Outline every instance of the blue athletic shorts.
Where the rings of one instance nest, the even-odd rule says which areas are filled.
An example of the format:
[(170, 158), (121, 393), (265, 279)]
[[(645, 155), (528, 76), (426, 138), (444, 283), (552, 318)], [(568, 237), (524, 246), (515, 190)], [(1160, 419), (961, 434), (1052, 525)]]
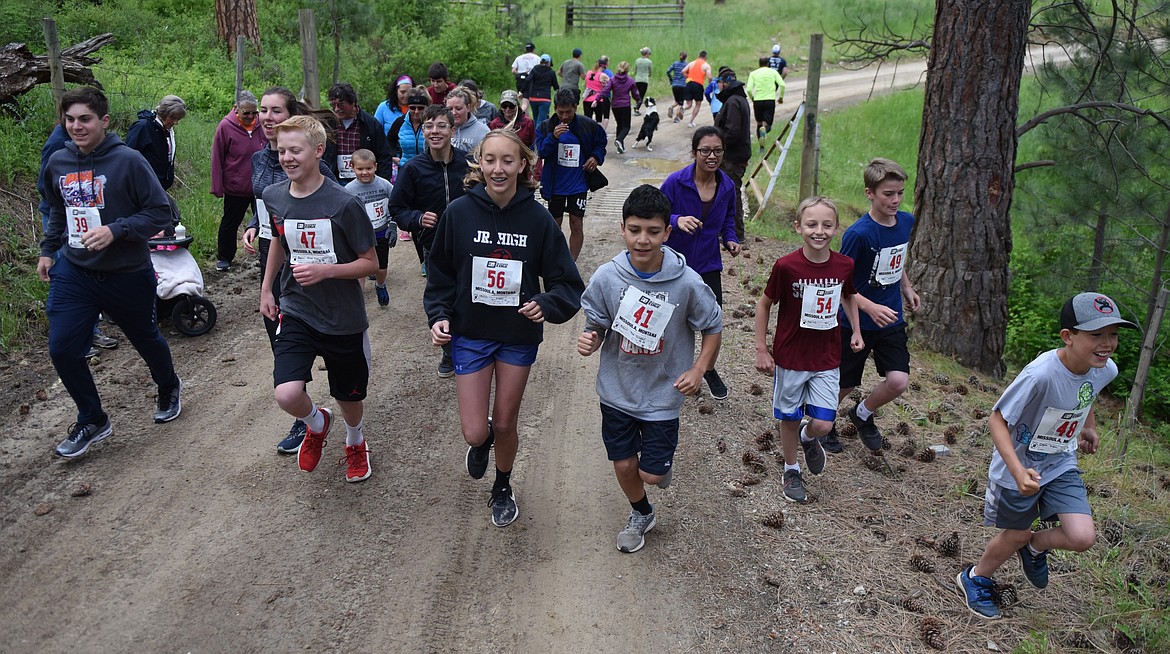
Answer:
[(452, 357), (457, 375), (471, 374), (480, 371), (496, 361), (519, 367), (530, 367), (536, 360), (539, 346), (510, 344), (487, 339), (479, 339), (452, 335)]
[(1048, 520), (1063, 513), (1092, 515), (1080, 470), (1073, 469), (1042, 485), (1039, 492), (1031, 496), (1023, 496), (1016, 490), (997, 485), (993, 482), (989, 482), (985, 497), (984, 524), (1002, 529), (1023, 530), (1031, 529), (1033, 522), (1037, 519)]
[(660, 421), (640, 420), (613, 407), (601, 403), (602, 421), (602, 436), (609, 461), (621, 461), (639, 455), (639, 468), (652, 475), (665, 475), (671, 468), (674, 454), (678, 444), (679, 419)]

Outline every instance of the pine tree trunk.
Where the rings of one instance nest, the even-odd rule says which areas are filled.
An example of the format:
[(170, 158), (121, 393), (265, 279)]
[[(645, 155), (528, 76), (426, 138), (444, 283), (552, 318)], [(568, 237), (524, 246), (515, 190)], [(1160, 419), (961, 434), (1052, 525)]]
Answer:
[(236, 36), (241, 35), (251, 42), (257, 53), (261, 53), (261, 46), (258, 29), (255, 0), (215, 0), (215, 9), (218, 37), (227, 43), (230, 52), (234, 53), (236, 41)]
[(938, 0), (930, 53), (914, 203), (918, 219), (910, 247), (910, 275), (923, 301), (915, 327), (915, 340), (936, 351), (987, 374), (999, 376), (1004, 373), (1003, 355), (1008, 312), (1010, 233), (1009, 212), (1014, 184), (1013, 168), (1017, 145), (1016, 126), (1019, 87), (1025, 53), (1030, 1)]

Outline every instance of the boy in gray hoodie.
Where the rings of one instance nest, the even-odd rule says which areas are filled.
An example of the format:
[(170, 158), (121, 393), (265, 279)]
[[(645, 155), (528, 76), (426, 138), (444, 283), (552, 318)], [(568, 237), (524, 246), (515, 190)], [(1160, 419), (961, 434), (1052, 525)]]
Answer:
[[(627, 249), (595, 271), (581, 301), (587, 324), (578, 338), (577, 351), (585, 357), (601, 349), (596, 389), (601, 401), (603, 440), (620, 486), (633, 507), (626, 526), (617, 534), (617, 549), (630, 554), (644, 547), (644, 534), (655, 526), (655, 514), (644, 489), (647, 482), (666, 489), (672, 477), (672, 460), (678, 442), (679, 416), (684, 397), (698, 393), (705, 372), (716, 359), (721, 341), (722, 313), (712, 291), (686, 263), (684, 257), (664, 244), (670, 232), (671, 202), (661, 191), (649, 184), (635, 188), (624, 203), (621, 233)], [(695, 331), (703, 333), (699, 355), (694, 358)]]

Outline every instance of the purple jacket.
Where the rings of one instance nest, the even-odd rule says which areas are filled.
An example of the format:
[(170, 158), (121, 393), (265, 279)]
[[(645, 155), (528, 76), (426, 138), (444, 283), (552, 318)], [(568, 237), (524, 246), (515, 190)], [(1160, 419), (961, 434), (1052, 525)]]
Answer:
[[(695, 163), (668, 176), (661, 186), (662, 191), (672, 202), (670, 221), (672, 231), (665, 244), (685, 256), (687, 265), (699, 274), (723, 270), (720, 248), (722, 243), (737, 242), (734, 217), (736, 188), (730, 178), (723, 171), (717, 171), (717, 189), (709, 212), (704, 220), (702, 213), (702, 203), (694, 181)], [(699, 218), (704, 224), (693, 234), (688, 234), (678, 227), (678, 217), (690, 215)]]
[(251, 198), (253, 194), (251, 158), (254, 153), (265, 148), (268, 144), (258, 120), (250, 133), (240, 125), (235, 108), (220, 121), (213, 138), (211, 161), (211, 193), (217, 197), (228, 195)]
[(613, 77), (610, 88), (613, 108), (622, 108), (631, 106), (631, 93), (635, 101), (640, 101), (641, 97), (636, 87), (634, 79), (625, 74), (619, 73)]

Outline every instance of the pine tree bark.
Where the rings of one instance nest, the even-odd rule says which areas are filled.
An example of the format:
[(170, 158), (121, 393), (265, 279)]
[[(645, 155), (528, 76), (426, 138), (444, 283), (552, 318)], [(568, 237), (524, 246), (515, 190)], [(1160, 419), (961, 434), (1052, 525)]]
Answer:
[(914, 338), (929, 348), (992, 376), (1005, 373), (1003, 358), (1007, 321), (1011, 238), (1009, 216), (1014, 180), (1013, 168), (1017, 145), (1018, 96), (1025, 53), (1030, 4), (1027, 0), (937, 0), (929, 61), (914, 201), (917, 221), (910, 247), (910, 275), (923, 301), (916, 324)]
[(226, 42), (230, 52), (234, 54), (237, 35), (242, 35), (252, 44), (258, 54), (262, 51), (258, 29), (255, 0), (215, 0), (215, 9), (218, 37)]

